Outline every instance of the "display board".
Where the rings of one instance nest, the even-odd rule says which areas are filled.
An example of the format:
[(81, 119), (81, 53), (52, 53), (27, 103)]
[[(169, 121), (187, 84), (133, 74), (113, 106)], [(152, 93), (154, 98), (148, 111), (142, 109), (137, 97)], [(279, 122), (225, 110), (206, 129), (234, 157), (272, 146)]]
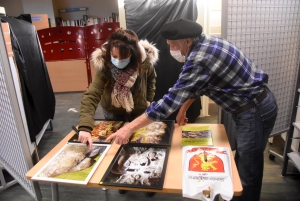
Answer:
[[(18, 99), (15, 87), (20, 87), (14, 85), (14, 81), (12, 75), (12, 71), (8, 59), (2, 29), (0, 29), (0, 99), (0, 134), (0, 166), (8, 172), (35, 200), (42, 200), (40, 189), (37, 183), (27, 180), (25, 176), (27, 171), (33, 166), (31, 155), (28, 145), (27, 140), (29, 137), (28, 128), (24, 124), (22, 116), (22, 112), (19, 107)], [(4, 184), (0, 189), (3, 188)], [(23, 114), (24, 116), (24, 109)]]
[[(277, 100), (278, 108), (278, 113), (276, 123), (271, 135), (272, 136), (286, 132), (290, 127), (293, 108), (293, 104), (295, 97), (297, 77), (299, 68), (299, 59), (300, 53), (299, 49), (300, 41), (300, 1), (280, 0), (276, 1), (264, 0), (222, 0), (222, 36), (239, 47), (245, 54), (248, 57), (269, 75), (269, 79), (268, 86), (274, 94)], [(234, 134), (235, 126), (229, 113), (223, 112), (221, 121), (225, 126), (232, 148), (235, 149), (234, 138)]]

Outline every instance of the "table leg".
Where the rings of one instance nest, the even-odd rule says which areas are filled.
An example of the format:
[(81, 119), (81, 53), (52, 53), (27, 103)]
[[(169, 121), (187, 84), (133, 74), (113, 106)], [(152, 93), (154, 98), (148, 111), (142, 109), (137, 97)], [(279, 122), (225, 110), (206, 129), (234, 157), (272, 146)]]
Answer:
[(59, 201), (58, 186), (58, 184), (56, 183), (51, 183), (51, 187), (52, 197), (52, 201)]

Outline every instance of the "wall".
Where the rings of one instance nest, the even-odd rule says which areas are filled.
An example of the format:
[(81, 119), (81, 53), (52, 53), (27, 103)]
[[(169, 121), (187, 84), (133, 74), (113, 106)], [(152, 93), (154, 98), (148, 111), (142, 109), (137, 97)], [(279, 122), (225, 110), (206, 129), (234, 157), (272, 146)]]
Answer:
[(7, 15), (10, 16), (18, 16), (23, 13), (24, 13), (22, 0), (0, 0), (0, 6), (4, 7)]
[(207, 21), (206, 4), (207, 4), (206, 1), (208, 0), (198, 0), (197, 3), (198, 16), (196, 20), (196, 22), (200, 24), (203, 28), (203, 33), (206, 33), (205, 26), (205, 25)]
[(22, 0), (23, 4), (24, 13), (31, 14), (47, 14), (50, 19), (51, 27), (55, 26), (55, 19), (54, 15), (53, 8), (52, 0)]
[[(110, 15), (113, 13), (119, 13), (118, 6), (118, 0), (84, 0), (86, 1), (78, 0), (53, 0), (53, 2), (54, 12), (56, 17), (60, 17), (64, 20), (75, 20), (82, 19), (83, 15), (87, 15), (90, 17), (102, 17), (100, 18), (112, 16)], [(61, 9), (72, 8), (76, 8), (79, 7), (87, 7), (88, 9), (87, 11), (83, 11), (64, 13), (60, 13), (57, 11)]]
[(119, 18), (120, 27), (126, 29), (126, 22), (125, 11), (124, 4), (124, 0), (118, 0)]
[(221, 11), (222, 1), (220, 0), (199, 0), (197, 1), (198, 15), (197, 22), (202, 25), (203, 29), (203, 33), (220, 37), (221, 35)]
[[(220, 37), (221, 35), (221, 9), (222, 1), (220, 0), (198, 0), (197, 2), (198, 14), (197, 22), (202, 25), (204, 34), (213, 35)], [(212, 104), (216, 104), (206, 96), (201, 96), (202, 109), (200, 113), (200, 117), (210, 116), (209, 115), (209, 105)]]
[[(50, 19), (51, 25), (52, 27), (55, 26), (55, 17), (60, 17), (66, 20), (71, 20), (82, 19), (83, 15), (87, 15), (91, 17), (109, 17), (113, 13), (119, 13), (118, 6), (118, 0), (84, 0), (86, 1), (78, 0), (9, 0), (11, 1), (4, 0), (0, 0), (0, 6), (5, 7), (8, 16), (18, 16), (23, 13), (40, 14), (47, 14)], [(88, 9), (87, 11), (83, 11), (66, 13), (59, 13), (58, 10), (68, 8), (75, 8), (77, 7), (87, 7)]]
[(209, 9), (208, 30), (208, 34), (216, 36), (221, 37), (221, 10), (222, 4), (221, 0), (210, 0), (209, 2), (209, 6), (208, 11)]

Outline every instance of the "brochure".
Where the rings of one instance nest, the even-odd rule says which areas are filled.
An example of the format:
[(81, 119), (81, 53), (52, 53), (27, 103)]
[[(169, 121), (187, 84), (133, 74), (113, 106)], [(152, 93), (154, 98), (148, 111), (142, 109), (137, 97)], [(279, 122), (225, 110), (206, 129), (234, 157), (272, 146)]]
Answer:
[(182, 146), (189, 146), (187, 145), (196, 146), (211, 146), (213, 145), (212, 134), (211, 130), (209, 126), (183, 126), (182, 129)]

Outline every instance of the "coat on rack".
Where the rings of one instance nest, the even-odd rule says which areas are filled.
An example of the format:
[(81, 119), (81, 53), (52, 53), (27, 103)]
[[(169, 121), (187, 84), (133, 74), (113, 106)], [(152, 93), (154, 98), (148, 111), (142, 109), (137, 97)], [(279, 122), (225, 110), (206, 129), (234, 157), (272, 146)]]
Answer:
[(19, 74), (20, 84), (26, 118), (31, 141), (35, 143), (36, 139), (35, 136), (39, 134), (45, 124), (49, 119), (53, 119), (55, 110), (55, 98), (46, 66), (41, 49), (37, 33), (35, 27), (31, 23), (12, 17), (1, 17), (1, 20), (9, 22), (12, 47)]

